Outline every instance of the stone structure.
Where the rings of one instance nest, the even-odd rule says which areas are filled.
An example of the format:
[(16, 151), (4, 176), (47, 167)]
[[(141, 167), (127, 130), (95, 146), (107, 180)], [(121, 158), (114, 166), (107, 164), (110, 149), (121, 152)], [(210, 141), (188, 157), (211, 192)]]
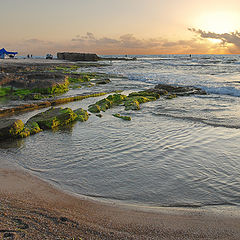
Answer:
[(57, 53), (57, 58), (61, 60), (78, 61), (96, 61), (100, 60), (100, 56), (99, 58), (96, 54), (86, 53), (79, 53), (65, 52), (59, 53), (61, 52)]

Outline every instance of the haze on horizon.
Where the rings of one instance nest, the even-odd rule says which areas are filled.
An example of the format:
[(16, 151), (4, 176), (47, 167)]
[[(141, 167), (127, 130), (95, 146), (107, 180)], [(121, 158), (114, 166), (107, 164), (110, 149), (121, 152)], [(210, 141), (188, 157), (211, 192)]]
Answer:
[(240, 54), (240, 0), (234, 0), (204, 0), (200, 1), (194, 0), (101, 0), (38, 0), (1, 0), (1, 18), (0, 25), (2, 32), (0, 40), (0, 48), (4, 47), (10, 51), (18, 51), (20, 55), (32, 54), (36, 55), (55, 54), (59, 51), (86, 52), (93, 52), (99, 54)]

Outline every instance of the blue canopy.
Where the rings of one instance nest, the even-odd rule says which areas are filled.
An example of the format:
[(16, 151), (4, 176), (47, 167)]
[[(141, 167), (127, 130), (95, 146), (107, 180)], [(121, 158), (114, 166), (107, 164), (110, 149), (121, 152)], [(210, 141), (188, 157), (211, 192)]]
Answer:
[(1, 50), (0, 48), (0, 58), (4, 58), (6, 54), (7, 55), (15, 55), (19, 53), (17, 52), (10, 52), (6, 51), (3, 47)]

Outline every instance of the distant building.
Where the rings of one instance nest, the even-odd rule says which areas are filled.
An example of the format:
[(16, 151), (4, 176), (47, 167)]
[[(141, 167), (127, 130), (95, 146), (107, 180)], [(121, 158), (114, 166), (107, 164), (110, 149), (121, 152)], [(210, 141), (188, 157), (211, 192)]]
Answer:
[(1, 50), (0, 48), (0, 59), (4, 59), (6, 55), (10, 57), (10, 58), (14, 58), (17, 53), (18, 55), (18, 52), (10, 52), (6, 51), (3, 47)]

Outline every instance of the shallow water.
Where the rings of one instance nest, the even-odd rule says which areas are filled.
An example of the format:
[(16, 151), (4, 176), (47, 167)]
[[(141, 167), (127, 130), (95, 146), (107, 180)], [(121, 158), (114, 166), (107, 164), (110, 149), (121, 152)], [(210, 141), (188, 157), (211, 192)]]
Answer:
[[(239, 194), (240, 190), (240, 163), (239, 158), (240, 154), (239, 141), (240, 137), (239, 124), (239, 97), (222, 94), (210, 94), (205, 96), (197, 96), (181, 97), (171, 100), (164, 100), (143, 104), (140, 111), (125, 112), (123, 107), (114, 108), (104, 113), (102, 119), (92, 115), (88, 121), (83, 123), (79, 122), (56, 131), (45, 131), (23, 140), (0, 143), (0, 158), (1, 164), (12, 165), (23, 168), (51, 182), (60, 188), (75, 193), (105, 199), (113, 199), (120, 200), (125, 202), (158, 206), (198, 206), (229, 205), (240, 206)], [(125, 93), (137, 89), (145, 89), (153, 85), (153, 81), (148, 80), (144, 81), (135, 75), (135, 79), (112, 79), (112, 83), (103, 87), (105, 89), (125, 89)], [(124, 74), (128, 75), (130, 71), (137, 72), (135, 62), (131, 63), (120, 62), (112, 64), (113, 69), (98, 69), (99, 71), (116, 72), (124, 66), (127, 66)], [(91, 98), (85, 100), (64, 105), (74, 109), (80, 107), (85, 108), (101, 98)], [(132, 117), (132, 122), (126, 122), (113, 117), (113, 113), (127, 114)], [(21, 114), (21, 119), (26, 120), (37, 112)], [(82, 89), (76, 91), (97, 91), (94, 87), (90, 89)], [(185, 82), (179, 85), (191, 85)], [(171, 61), (166, 59), (157, 61)], [(179, 78), (184, 77), (179, 73)], [(144, 70), (146, 77), (148, 72)], [(189, 78), (193, 77), (189, 72)], [(209, 74), (205, 74), (206, 79)]]

